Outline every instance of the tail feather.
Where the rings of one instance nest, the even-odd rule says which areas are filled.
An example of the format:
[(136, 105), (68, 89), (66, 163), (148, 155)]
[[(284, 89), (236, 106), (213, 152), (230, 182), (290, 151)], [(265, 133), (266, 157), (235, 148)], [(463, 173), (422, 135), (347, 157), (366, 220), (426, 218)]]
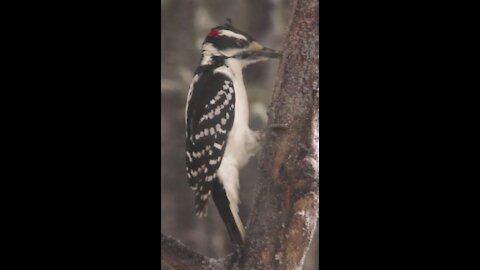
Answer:
[(241, 245), (244, 244), (245, 234), (245, 230), (242, 222), (238, 214), (238, 211), (236, 206), (231, 205), (225, 190), (222, 185), (218, 181), (214, 181), (212, 192), (212, 197), (219, 213), (226, 227), (232, 242), (235, 244)]

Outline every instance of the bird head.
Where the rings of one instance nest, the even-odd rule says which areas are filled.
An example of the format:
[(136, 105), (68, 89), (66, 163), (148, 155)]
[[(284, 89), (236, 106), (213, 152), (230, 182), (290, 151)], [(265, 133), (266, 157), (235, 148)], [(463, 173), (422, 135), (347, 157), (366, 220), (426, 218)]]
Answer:
[(235, 28), (232, 24), (230, 19), (227, 19), (227, 23), (223, 25), (212, 28), (209, 32), (202, 45), (202, 53), (237, 60), (244, 66), (254, 63), (267, 60), (273, 58), (280, 58), (281, 53), (272, 49), (265, 47), (248, 34)]

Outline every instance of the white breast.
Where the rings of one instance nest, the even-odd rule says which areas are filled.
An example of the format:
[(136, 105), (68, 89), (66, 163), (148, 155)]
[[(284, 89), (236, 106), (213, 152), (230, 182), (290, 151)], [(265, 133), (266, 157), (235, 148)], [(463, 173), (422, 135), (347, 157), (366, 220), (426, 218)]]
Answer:
[(231, 72), (234, 86), (235, 96), (235, 114), (233, 126), (229, 134), (226, 148), (223, 160), (229, 162), (234, 162), (237, 168), (241, 168), (247, 163), (249, 158), (254, 154), (251, 150), (250, 144), (256, 141), (254, 133), (249, 127), (249, 111), (247, 94), (243, 80), (242, 67), (238, 60), (230, 59), (226, 62)]

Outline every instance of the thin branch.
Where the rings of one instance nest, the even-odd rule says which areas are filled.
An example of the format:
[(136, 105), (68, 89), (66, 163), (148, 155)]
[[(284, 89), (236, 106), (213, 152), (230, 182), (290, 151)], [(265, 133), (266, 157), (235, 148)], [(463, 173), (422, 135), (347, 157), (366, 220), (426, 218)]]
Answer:
[(209, 258), (194, 251), (179, 241), (169, 236), (162, 233), (161, 236), (161, 259), (164, 264), (168, 265), (171, 269), (180, 270), (208, 270), (227, 269), (226, 266), (230, 263), (232, 256), (230, 255), (224, 258), (218, 259)]

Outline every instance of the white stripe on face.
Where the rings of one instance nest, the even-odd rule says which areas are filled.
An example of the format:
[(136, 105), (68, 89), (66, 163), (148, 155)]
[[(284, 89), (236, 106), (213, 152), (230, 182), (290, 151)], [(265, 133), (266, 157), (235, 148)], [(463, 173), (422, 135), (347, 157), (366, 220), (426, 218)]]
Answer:
[[(219, 55), (221, 54), (217, 51), (219, 50), (215, 48), (212, 43), (206, 43), (202, 45), (202, 51), (205, 51), (213, 55)], [(206, 58), (202, 58), (202, 62), (201, 65), (208, 64), (208, 61), (212, 59), (209, 57), (204, 57)]]
[(220, 32), (219, 30), (219, 35), (221, 35), (235, 38), (240, 39), (247, 40), (247, 38), (240, 34), (238, 34), (229, 30), (221, 30)]

